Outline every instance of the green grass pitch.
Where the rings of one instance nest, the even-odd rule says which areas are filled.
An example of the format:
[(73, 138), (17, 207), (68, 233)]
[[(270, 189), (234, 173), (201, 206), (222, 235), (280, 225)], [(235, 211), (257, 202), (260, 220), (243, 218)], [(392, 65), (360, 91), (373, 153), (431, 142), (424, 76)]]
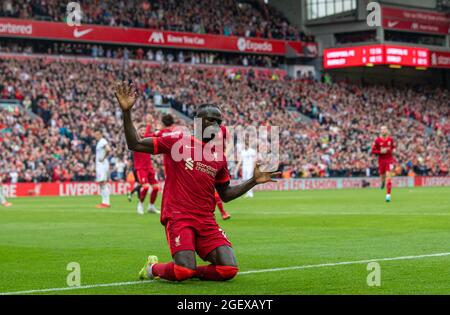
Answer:
[[(384, 203), (384, 192), (378, 189), (356, 190), (270, 192), (257, 192), (252, 200), (241, 198), (225, 205), (233, 218), (227, 222), (218, 219), (233, 244), (242, 274), (230, 281), (222, 283), (191, 280), (181, 283), (162, 281), (120, 284), (137, 281), (137, 274), (148, 254), (158, 255), (162, 263), (170, 259), (164, 231), (156, 215), (138, 216), (135, 211), (136, 203), (129, 203), (124, 196), (113, 196), (111, 209), (94, 209), (100, 197), (52, 198), (25, 198), (13, 200), (13, 208), (0, 208), (0, 293), (34, 290), (34, 294), (345, 294), (450, 294), (450, 188), (416, 188), (412, 189), (393, 189), (393, 203)], [(381, 287), (369, 287), (366, 280), (369, 273), (366, 262), (335, 265), (334, 263), (435, 254), (449, 253), (441, 256), (379, 261), (381, 269)], [(78, 262), (81, 267), (81, 285), (116, 284), (66, 290), (67, 266), (71, 262)], [(310, 268), (277, 270), (273, 268), (314, 265)], [(50, 288), (58, 289), (53, 291), (38, 291)], [(267, 269), (266, 272), (246, 272)]]

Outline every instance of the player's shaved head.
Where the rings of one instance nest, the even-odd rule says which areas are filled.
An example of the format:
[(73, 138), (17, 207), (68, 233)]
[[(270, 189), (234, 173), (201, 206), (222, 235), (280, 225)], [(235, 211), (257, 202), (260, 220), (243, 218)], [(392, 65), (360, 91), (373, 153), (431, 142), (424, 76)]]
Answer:
[(380, 132), (382, 136), (387, 136), (389, 133), (389, 128), (388, 130), (387, 126), (384, 125), (380, 127)]
[(196, 117), (204, 117), (209, 114), (218, 115), (220, 115), (221, 117), (222, 113), (221, 110), (219, 106), (215, 104), (206, 103), (206, 104), (199, 105), (196, 111)]

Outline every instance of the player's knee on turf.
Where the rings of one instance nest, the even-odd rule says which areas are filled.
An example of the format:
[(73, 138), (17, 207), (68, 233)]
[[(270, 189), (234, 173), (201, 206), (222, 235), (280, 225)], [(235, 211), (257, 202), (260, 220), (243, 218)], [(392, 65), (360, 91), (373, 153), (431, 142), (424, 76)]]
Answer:
[(235, 266), (216, 266), (216, 270), (220, 275), (224, 281), (230, 280), (234, 278), (237, 274), (239, 269)]

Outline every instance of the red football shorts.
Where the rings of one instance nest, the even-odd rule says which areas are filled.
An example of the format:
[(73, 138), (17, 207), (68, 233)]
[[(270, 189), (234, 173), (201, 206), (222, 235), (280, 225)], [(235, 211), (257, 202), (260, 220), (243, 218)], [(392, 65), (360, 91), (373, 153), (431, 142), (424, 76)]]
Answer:
[(205, 219), (205, 218), (185, 217), (181, 218), (169, 218), (165, 227), (167, 240), (169, 245), (172, 256), (178, 252), (187, 250), (194, 251), (204, 260), (215, 249), (221, 246), (232, 246), (225, 233), (219, 226), (213, 217)]
[(156, 179), (155, 172), (152, 170), (138, 169), (140, 170), (136, 170), (138, 183), (142, 185), (148, 184), (153, 185), (151, 186), (158, 184), (157, 180)]
[(394, 169), (394, 162), (392, 161), (386, 161), (380, 160), (379, 163), (379, 171), (380, 175), (384, 175), (388, 172), (392, 172)]

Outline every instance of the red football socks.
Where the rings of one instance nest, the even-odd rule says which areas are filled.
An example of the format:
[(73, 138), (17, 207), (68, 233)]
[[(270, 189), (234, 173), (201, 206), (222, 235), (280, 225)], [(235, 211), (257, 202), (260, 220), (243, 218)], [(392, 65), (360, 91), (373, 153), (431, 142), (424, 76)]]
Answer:
[(202, 280), (217, 281), (224, 281), (229, 280), (235, 277), (238, 271), (238, 268), (233, 266), (222, 266), (210, 264), (206, 266), (199, 266), (196, 268), (196, 272), (194, 276)]
[(225, 210), (223, 206), (222, 200), (220, 198), (216, 193), (215, 195), (216, 205), (218, 206), (219, 210), (220, 211), (222, 215), (225, 215), (226, 214)]
[(150, 197), (150, 204), (154, 204), (156, 200), (158, 194), (159, 188), (157, 187), (153, 187)]
[(142, 186), (141, 190), (140, 191), (139, 198), (140, 202), (144, 202), (146, 196), (149, 188), (147, 187), (149, 186)]
[(160, 278), (172, 281), (183, 281), (189, 279), (193, 277), (195, 273), (195, 271), (175, 264), (172, 262), (168, 263), (157, 263), (152, 266), (152, 275), (160, 277)]
[(391, 179), (387, 179), (386, 182), (386, 190), (387, 194), (391, 194), (392, 185), (392, 181)]
[(223, 204), (221, 201), (217, 203), (218, 208), (222, 215), (225, 215), (226, 214), (225, 210), (223, 206)]
[(194, 277), (198, 278), (202, 280), (217, 281), (224, 281), (229, 280), (235, 277), (238, 271), (238, 268), (233, 266), (222, 266), (210, 264), (211, 265), (197, 267), (195, 271), (178, 265), (172, 262), (167, 263), (157, 263), (152, 266), (152, 275), (164, 279), (171, 281), (183, 281)]

